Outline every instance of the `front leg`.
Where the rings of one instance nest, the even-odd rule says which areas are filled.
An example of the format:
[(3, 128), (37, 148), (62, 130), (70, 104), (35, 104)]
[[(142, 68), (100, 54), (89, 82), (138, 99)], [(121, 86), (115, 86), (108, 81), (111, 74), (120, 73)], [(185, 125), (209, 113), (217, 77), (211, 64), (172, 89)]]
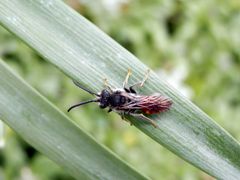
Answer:
[(123, 83), (123, 89), (125, 89), (126, 88), (127, 89), (126, 87), (128, 83), (128, 80), (131, 74), (131, 70), (129, 69), (128, 68), (128, 72), (126, 77)]

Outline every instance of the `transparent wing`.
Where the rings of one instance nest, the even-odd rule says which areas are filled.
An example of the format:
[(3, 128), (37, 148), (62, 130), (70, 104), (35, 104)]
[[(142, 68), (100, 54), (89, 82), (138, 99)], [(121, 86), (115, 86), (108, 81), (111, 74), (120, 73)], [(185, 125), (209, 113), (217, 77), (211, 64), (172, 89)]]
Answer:
[(160, 95), (146, 96), (132, 95), (128, 95), (128, 97), (131, 101), (127, 103), (120, 107), (118, 108), (121, 110), (143, 110), (147, 112), (154, 112), (152, 113), (162, 112), (168, 110), (172, 104), (172, 101), (169, 99), (165, 97)]

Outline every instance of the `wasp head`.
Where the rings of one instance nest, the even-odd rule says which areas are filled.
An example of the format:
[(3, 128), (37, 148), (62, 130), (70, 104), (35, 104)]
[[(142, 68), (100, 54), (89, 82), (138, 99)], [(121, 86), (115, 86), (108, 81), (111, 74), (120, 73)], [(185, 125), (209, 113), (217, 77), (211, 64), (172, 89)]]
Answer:
[(109, 99), (111, 95), (111, 94), (108, 90), (104, 89), (105, 90), (102, 90), (100, 95), (99, 102), (99, 107), (102, 108), (102, 109), (107, 107), (108, 105), (109, 107)]

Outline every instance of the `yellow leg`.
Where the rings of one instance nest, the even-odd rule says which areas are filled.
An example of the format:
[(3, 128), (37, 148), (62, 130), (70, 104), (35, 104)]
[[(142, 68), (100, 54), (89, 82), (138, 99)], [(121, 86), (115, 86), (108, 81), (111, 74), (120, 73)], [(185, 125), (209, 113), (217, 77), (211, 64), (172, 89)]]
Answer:
[(127, 86), (128, 82), (128, 80), (130, 76), (132, 73), (133, 72), (129, 69), (128, 68), (128, 72), (126, 77), (123, 83), (123, 88), (125, 88)]
[(112, 93), (112, 89), (109, 85), (107, 78), (104, 79), (104, 84), (105, 88), (109, 89)]
[(145, 75), (143, 80), (142, 81), (132, 85), (133, 86), (129, 86), (131, 87), (129, 88), (134, 90), (135, 87), (142, 87), (147, 79), (148, 79), (150, 71), (150, 69), (148, 69)]
[(159, 127), (155, 121), (147, 117), (142, 114), (137, 114), (131, 113), (130, 115), (134, 116), (135, 117), (139, 118), (150, 123), (153, 127), (158, 128), (159, 128)]
[(140, 85), (140, 87), (142, 87), (147, 79), (148, 79), (150, 71), (150, 69), (148, 69), (143, 80)]

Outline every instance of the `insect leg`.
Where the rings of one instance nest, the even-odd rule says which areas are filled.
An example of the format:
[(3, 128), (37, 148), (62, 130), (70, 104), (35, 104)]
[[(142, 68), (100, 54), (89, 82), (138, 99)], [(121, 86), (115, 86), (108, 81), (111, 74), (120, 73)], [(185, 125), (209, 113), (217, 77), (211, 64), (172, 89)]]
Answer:
[(131, 126), (133, 124), (128, 120), (125, 118), (125, 113), (119, 113), (120, 117), (121, 115), (122, 120), (123, 120), (130, 123)]
[(105, 77), (104, 82), (104, 86), (111, 92), (113, 92), (112, 88), (110, 87), (107, 79)]
[(129, 87), (130, 92), (136, 94), (136, 92), (134, 88), (134, 87), (139, 86), (140, 86), (141, 82), (139, 83), (137, 83)]
[(132, 85), (132, 86), (129, 87), (129, 88), (132, 93), (136, 93), (137, 92), (133, 89), (136, 87), (142, 87), (147, 79), (148, 79), (150, 71), (149, 69), (148, 69), (143, 80), (142, 81)]
[(124, 86), (124, 90), (128, 93), (132, 92), (131, 91), (131, 90), (125, 87)]
[(148, 79), (150, 71), (150, 69), (148, 69), (143, 80), (142, 81), (140, 85), (140, 87), (142, 87), (147, 79)]
[(139, 114), (131, 113), (129, 114), (135, 117), (139, 118), (146, 121), (150, 123), (156, 128), (158, 128), (158, 125), (155, 123), (157, 122), (155, 122), (151, 119), (147, 117), (142, 114)]
[(128, 72), (126, 77), (123, 83), (123, 89), (125, 89), (128, 82), (128, 80), (131, 74), (132, 73), (130, 69), (128, 69)]

